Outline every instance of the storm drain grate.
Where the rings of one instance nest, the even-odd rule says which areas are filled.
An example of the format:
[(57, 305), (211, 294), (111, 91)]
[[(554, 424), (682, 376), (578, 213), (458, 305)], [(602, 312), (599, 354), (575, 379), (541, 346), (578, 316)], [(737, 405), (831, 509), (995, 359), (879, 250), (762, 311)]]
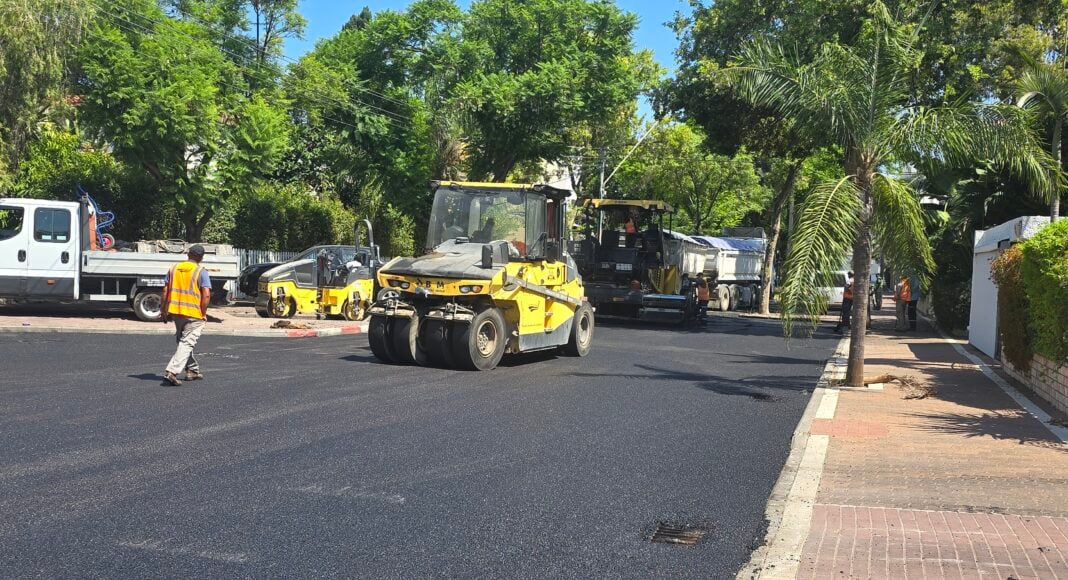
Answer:
[(666, 522), (659, 522), (650, 540), (655, 543), (663, 543), (690, 546), (696, 546), (699, 541), (706, 535), (708, 531), (707, 527), (694, 525)]

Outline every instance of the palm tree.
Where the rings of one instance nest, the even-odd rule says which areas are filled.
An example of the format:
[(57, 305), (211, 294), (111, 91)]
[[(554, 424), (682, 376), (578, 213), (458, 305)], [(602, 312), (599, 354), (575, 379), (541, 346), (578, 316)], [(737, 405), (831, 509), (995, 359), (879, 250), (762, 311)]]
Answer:
[[(1036, 109), (1045, 118), (1052, 118), (1053, 127), (1050, 145), (1050, 152), (1058, 168), (1061, 168), (1062, 130), (1064, 121), (1068, 116), (1068, 71), (1046, 63), (1040, 63), (1028, 55), (1021, 53), (1019, 55), (1026, 61), (1027, 68), (1018, 83), (1018, 90), (1021, 95), (1016, 102), (1019, 107)], [(1059, 219), (1060, 207), (1060, 193), (1059, 188), (1050, 203), (1051, 222)]]
[(842, 150), (845, 178), (815, 185), (802, 206), (785, 267), (786, 276), (780, 292), (784, 329), (790, 337), (795, 317), (803, 312), (814, 329), (828, 302), (819, 288), (831, 285), (831, 273), (840, 268), (841, 260), (852, 252), (855, 283), (847, 382), (858, 387), (863, 384), (864, 345), (873, 243), (896, 271), (911, 273), (926, 279), (934, 264), (925, 232), (921, 209), (911, 185), (884, 172), (888, 163), (931, 158), (951, 167), (962, 167), (984, 158), (1005, 166), (1046, 195), (1052, 192), (1057, 176), (1053, 163), (1028, 128), (1028, 111), (1010, 106), (970, 106), (964, 102), (938, 107), (917, 106), (909, 96), (911, 74), (920, 62), (920, 53), (915, 48), (917, 26), (897, 21), (881, 2), (874, 3), (854, 45), (824, 44), (810, 62), (802, 63), (771, 42), (756, 40), (745, 46), (725, 73), (726, 81), (752, 105), (772, 107), (799, 127), (824, 136), (826, 141)]

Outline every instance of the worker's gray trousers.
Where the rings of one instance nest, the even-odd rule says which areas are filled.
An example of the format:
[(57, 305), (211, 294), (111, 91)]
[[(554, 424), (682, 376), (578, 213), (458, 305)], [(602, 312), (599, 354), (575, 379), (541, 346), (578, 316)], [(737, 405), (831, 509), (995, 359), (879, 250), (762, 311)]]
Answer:
[(176, 338), (178, 346), (174, 355), (167, 366), (166, 371), (177, 375), (185, 370), (200, 372), (199, 364), (194, 356), (193, 351), (199, 339), (205, 324), (205, 320), (179, 316), (173, 316), (174, 323), (176, 328)]
[(907, 316), (908, 302), (900, 299), (895, 299), (896, 307), (896, 315), (895, 330), (901, 331), (909, 329)]

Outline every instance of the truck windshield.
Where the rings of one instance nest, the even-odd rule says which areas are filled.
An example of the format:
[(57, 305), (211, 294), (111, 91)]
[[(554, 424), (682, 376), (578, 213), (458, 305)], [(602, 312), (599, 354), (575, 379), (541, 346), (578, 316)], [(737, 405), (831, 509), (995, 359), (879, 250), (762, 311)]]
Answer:
[(545, 250), (544, 240), (546, 208), (545, 196), (536, 193), (517, 190), (513, 191), (463, 191), (441, 188), (436, 191), (430, 219), (427, 240), (428, 251), (449, 240), (465, 237), (471, 242), (482, 243), (503, 240), (510, 243), (510, 251), (515, 257), (540, 258)]

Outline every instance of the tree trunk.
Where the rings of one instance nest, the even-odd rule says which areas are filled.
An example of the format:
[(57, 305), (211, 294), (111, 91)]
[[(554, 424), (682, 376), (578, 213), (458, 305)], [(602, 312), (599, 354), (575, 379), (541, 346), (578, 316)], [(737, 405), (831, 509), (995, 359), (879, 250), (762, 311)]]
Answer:
[(196, 210), (189, 210), (183, 213), (181, 219), (185, 232), (185, 241), (192, 243), (201, 242), (205, 227), (212, 218), (214, 214), (214, 210), (208, 209), (203, 214), (198, 216)]
[(872, 191), (873, 170), (867, 164), (858, 164), (857, 183), (861, 193), (858, 228), (853, 250), (854, 294), (853, 310), (850, 331), (850, 342), (846, 381), (850, 386), (862, 387), (864, 376), (865, 338), (867, 323), (872, 250), (871, 251)]
[(801, 163), (799, 160), (789, 166), (787, 176), (771, 205), (771, 214), (772, 222), (770, 235), (766, 246), (761, 275), (761, 284), (760, 315), (770, 315), (771, 286), (773, 275), (774, 260), (781, 232), (782, 215), (786, 202), (792, 195)]
[[(1061, 136), (1063, 120), (1059, 115), (1055, 122), (1051, 143), (1051, 153), (1059, 172), (1062, 168), (1061, 161)], [(1055, 184), (1053, 197), (1050, 208), (1050, 212), (1051, 222), (1055, 222), (1059, 219), (1060, 205), (1060, 197), (1061, 193), (1059, 187)]]

